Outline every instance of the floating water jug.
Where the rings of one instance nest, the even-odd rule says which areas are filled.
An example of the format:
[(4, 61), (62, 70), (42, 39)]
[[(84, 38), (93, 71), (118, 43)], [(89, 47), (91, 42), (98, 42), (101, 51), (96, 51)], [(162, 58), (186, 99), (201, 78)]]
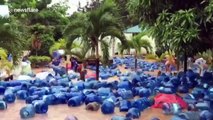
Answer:
[(121, 116), (114, 116), (110, 119), (113, 120), (131, 120), (131, 118), (129, 118)]
[(68, 116), (63, 120), (78, 120), (76, 116)]
[(2, 86), (0, 86), (0, 95), (4, 94), (4, 93), (6, 89), (6, 87)]
[(87, 95), (85, 99), (85, 103), (86, 105), (92, 102), (94, 102), (101, 103), (101, 99), (102, 100), (100, 96), (94, 95), (96, 94), (90, 93), (92, 94)]
[(57, 96), (56, 97), (56, 99), (57, 103), (62, 104), (66, 104), (67, 101), (65, 93), (58, 93), (53, 95)]
[(130, 110), (129, 108), (127, 115), (126, 113), (126, 117), (135, 119), (140, 117), (141, 114), (139, 109), (137, 108), (131, 108)]
[(19, 90), (18, 92), (17, 90), (16, 96), (17, 94), (17, 99), (24, 100), (28, 97), (28, 92), (25, 90)]
[(102, 113), (105, 114), (110, 114), (114, 113), (115, 106), (113, 102), (106, 100), (105, 100), (102, 105), (101, 108)]
[(74, 106), (72, 107), (80, 106), (82, 104), (83, 100), (82, 96), (75, 96), (71, 98), (68, 100), (68, 106)]
[(130, 90), (122, 89), (118, 89), (117, 92), (123, 99), (132, 99), (134, 97), (132, 91)]
[(7, 103), (5, 101), (1, 100), (0, 101), (0, 110), (4, 110), (7, 109)]
[(35, 100), (34, 102), (33, 100), (33, 105), (35, 108), (36, 113), (40, 114), (44, 114), (47, 113), (48, 109), (48, 104), (47, 104), (42, 100)]
[(55, 95), (51, 94), (50, 95), (46, 95), (42, 96), (42, 101), (43, 99), (45, 103), (49, 105), (53, 105), (58, 104), (56, 99), (57, 99)]
[(131, 107), (131, 102), (126, 100), (122, 100), (120, 103), (120, 107), (119, 108), (121, 112), (127, 112)]
[(213, 120), (213, 113), (207, 110), (205, 110), (201, 112), (200, 115), (200, 120)]
[(11, 89), (7, 89), (4, 94), (3, 99), (5, 101), (8, 103), (12, 103), (15, 102), (16, 96), (15, 95)]
[(30, 96), (26, 98), (26, 102), (27, 104), (31, 104), (34, 100), (39, 100), (41, 98), (37, 95), (34, 95)]
[(26, 119), (31, 118), (35, 116), (35, 110), (34, 106), (30, 104), (31, 105), (27, 105), (26, 107), (21, 108), (20, 112), (20, 116), (22, 119)]

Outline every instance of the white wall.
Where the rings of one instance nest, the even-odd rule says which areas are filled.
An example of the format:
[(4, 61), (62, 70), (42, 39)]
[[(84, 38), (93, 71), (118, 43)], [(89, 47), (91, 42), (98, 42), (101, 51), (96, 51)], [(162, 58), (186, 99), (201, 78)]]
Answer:
[[(154, 39), (150, 38), (152, 37), (145, 36), (141, 38), (144, 39), (142, 38), (146, 39), (150, 42), (153, 49), (152, 50), (155, 54), (156, 48), (156, 47)], [(109, 44), (109, 48), (110, 46), (109, 51), (110, 57), (114, 57), (113, 56), (112, 48), (113, 46), (112, 42), (111, 37), (106, 37), (105, 39)], [(114, 44), (115, 53), (118, 52), (119, 52), (118, 44), (121, 43), (119, 39), (115, 38), (115, 43), (114, 41), (115, 46)], [(127, 40), (131, 40), (133, 36), (132, 34), (125, 34), (125, 36)], [(148, 52), (143, 48), (141, 48), (142, 52), (142, 54), (146, 54)], [(133, 48), (131, 51), (131, 54), (134, 54), (135, 50)], [(101, 51), (101, 47), (99, 46), (100, 55), (102, 55)]]
[[(113, 56), (113, 51), (112, 47), (113, 49), (112, 38), (109, 36), (103, 39), (109, 43), (109, 53), (111, 59)], [(156, 50), (156, 46), (154, 41), (155, 40), (147, 36), (145, 36), (141, 38), (147, 39), (149, 42), (150, 42), (152, 47), (153, 47), (153, 52), (157, 51)], [(114, 43), (114, 49), (115, 53), (118, 52), (119, 54), (119, 50), (118, 45), (119, 44), (121, 43), (119, 39), (117, 38), (115, 38)], [(125, 36), (127, 40), (131, 40), (133, 36), (132, 34), (125, 34)], [(101, 44), (99, 44), (99, 54), (102, 55)], [(142, 52), (142, 54), (146, 54), (147, 53), (145, 49), (143, 48), (141, 48)], [(75, 40), (75, 42), (80, 43), (80, 40)], [(131, 53), (134, 54), (134, 50), (135, 52), (134, 48)], [(90, 51), (89, 53), (91, 53)]]

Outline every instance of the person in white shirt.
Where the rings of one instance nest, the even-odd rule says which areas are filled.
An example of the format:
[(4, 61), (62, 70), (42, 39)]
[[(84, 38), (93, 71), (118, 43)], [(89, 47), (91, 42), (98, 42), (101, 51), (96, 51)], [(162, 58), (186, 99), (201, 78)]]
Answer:
[(202, 76), (204, 72), (206, 67), (207, 67), (206, 60), (203, 59), (203, 58), (199, 58), (195, 60), (194, 65), (198, 67), (199, 71), (198, 71), (201, 76)]

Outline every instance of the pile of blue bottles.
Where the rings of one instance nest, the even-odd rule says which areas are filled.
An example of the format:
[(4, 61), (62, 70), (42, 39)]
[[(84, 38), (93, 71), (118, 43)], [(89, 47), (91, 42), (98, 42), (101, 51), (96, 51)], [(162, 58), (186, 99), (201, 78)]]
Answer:
[[(5, 82), (0, 81), (0, 95), (3, 95), (3, 100), (0, 100), (0, 109), (6, 109), (8, 104), (14, 103), (16, 99), (25, 100), (26, 104), (31, 104), (23, 108), (20, 112), (20, 116), (23, 118), (28, 118), (32, 117), (36, 114), (44, 114), (48, 112), (49, 105), (66, 104), (70, 107), (77, 107), (85, 104), (87, 105), (93, 103), (99, 104), (103, 114), (113, 114), (117, 106), (121, 112), (127, 112), (125, 117), (113, 117), (114, 120), (128, 120), (138, 118), (140, 117), (142, 111), (150, 107), (155, 103), (152, 97), (159, 93), (171, 94), (180, 93), (184, 93), (183, 98), (185, 101), (201, 111), (208, 111), (212, 112), (213, 104), (213, 89), (207, 81), (212, 81), (212, 73), (206, 73), (201, 77), (196, 73), (189, 69), (186, 73), (180, 73), (175, 76), (171, 74), (167, 74), (163, 73), (156, 77), (144, 73), (144, 71), (152, 71), (164, 66), (160, 63), (150, 63), (138, 60), (138, 67), (144, 69), (134, 72), (127, 72), (121, 73), (121, 71), (116, 67), (120, 65), (125, 65), (127, 70), (128, 69), (134, 68), (134, 57), (126, 57), (124, 58), (114, 58), (111, 66), (106, 67), (100, 66), (100, 75), (101, 81), (98, 81), (94, 78), (90, 78), (84, 81), (71, 82), (78, 76), (74, 75), (67, 75), (70, 77), (61, 77), (50, 75), (48, 75), (46, 79), (42, 80), (37, 79), (35, 80), (22, 80), (16, 81), (16, 80)], [(169, 114), (179, 113), (179, 109), (168, 109), (165, 106), (164, 111)], [(116, 75), (120, 81), (115, 81), (111, 82), (104, 80)], [(88, 66), (89, 69), (95, 69), (95, 66)], [(205, 112), (205, 114), (210, 115), (209, 113)], [(175, 108), (175, 105), (172, 105)]]

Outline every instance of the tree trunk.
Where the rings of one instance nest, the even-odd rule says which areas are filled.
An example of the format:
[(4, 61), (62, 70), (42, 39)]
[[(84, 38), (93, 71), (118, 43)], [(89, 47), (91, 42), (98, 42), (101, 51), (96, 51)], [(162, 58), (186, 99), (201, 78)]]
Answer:
[(85, 81), (85, 77), (86, 71), (85, 72), (86, 65), (85, 67), (85, 62), (83, 62), (82, 65), (82, 70), (80, 72), (80, 79), (84, 81)]
[(96, 51), (96, 80), (99, 80), (99, 44), (97, 40)]
[(185, 47), (184, 54), (184, 72), (188, 71), (187, 70), (187, 54), (186, 49)]
[(36, 57), (37, 55), (37, 48), (36, 50)]
[(137, 51), (135, 51), (135, 71), (137, 71)]
[(179, 57), (176, 62), (177, 62), (177, 71), (181, 70), (180, 69), (180, 62)]
[(115, 41), (114, 37), (110, 38), (112, 39), (112, 57), (114, 57), (115, 53)]

